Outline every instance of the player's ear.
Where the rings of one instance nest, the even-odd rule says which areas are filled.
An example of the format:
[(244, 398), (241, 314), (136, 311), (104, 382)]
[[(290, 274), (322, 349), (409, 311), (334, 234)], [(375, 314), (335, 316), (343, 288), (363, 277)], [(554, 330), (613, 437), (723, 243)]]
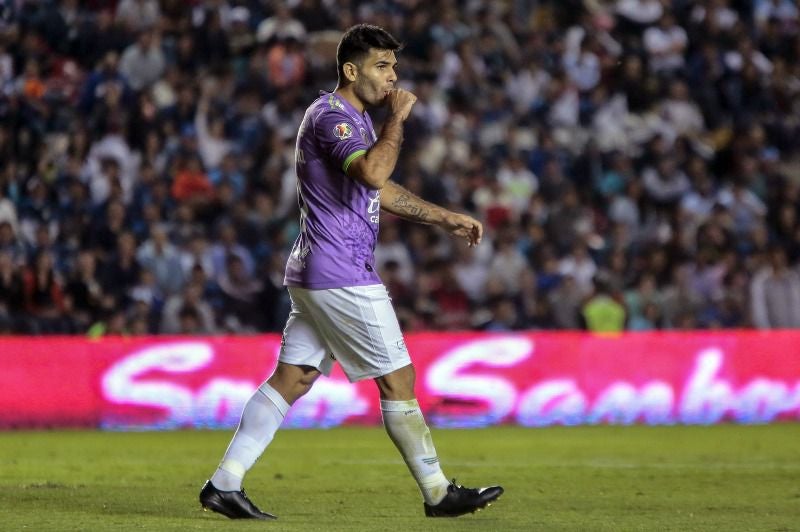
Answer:
[(350, 62), (346, 62), (343, 66), (343, 72), (346, 79), (350, 82), (354, 82), (357, 77), (357, 71), (358, 71), (357, 67), (354, 63)]

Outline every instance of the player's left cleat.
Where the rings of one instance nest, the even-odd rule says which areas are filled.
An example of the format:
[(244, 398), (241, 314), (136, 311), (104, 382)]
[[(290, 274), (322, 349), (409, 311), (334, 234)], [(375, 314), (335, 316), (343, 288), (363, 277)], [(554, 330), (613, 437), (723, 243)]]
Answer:
[(206, 482), (199, 495), (199, 499), (204, 509), (209, 509), (232, 519), (250, 519), (273, 520), (278, 518), (271, 514), (263, 512), (256, 507), (249, 499), (243, 490), (237, 491), (223, 491), (216, 488), (210, 480)]
[(472, 513), (488, 506), (502, 495), (505, 490), (499, 486), (495, 486), (480, 488), (467, 488), (457, 485), (454, 479), (447, 489), (447, 494), (442, 501), (435, 505), (430, 505), (424, 502), (424, 509), (426, 517), (456, 517), (468, 513)]

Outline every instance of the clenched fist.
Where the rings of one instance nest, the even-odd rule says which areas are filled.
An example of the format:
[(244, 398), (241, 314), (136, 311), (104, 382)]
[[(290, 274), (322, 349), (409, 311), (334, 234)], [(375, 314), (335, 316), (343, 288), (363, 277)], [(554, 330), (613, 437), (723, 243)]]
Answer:
[(414, 104), (417, 100), (417, 97), (412, 93), (406, 90), (397, 88), (389, 91), (388, 92), (385, 99), (386, 104), (389, 108), (391, 114), (399, 115), (402, 120), (406, 120)]

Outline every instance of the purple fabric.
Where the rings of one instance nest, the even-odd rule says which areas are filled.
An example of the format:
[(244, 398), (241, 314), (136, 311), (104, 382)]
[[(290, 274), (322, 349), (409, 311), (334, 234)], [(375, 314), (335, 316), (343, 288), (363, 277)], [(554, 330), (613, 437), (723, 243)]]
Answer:
[(300, 211), (300, 232), (287, 263), (284, 284), (311, 289), (322, 289), (375, 284), (381, 282), (376, 271), (373, 254), (378, 232), (380, 205), (379, 191), (370, 188), (347, 176), (345, 170), (350, 163), (368, 150), (377, 139), (372, 122), (367, 113), (360, 114), (344, 99), (332, 93), (321, 93), (320, 97), (307, 109), (298, 133), (296, 148), (296, 165)]

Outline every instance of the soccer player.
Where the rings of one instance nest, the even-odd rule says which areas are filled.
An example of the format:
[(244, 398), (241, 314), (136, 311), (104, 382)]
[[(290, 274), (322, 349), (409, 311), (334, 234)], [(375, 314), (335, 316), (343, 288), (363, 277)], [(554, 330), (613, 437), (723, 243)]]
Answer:
[[(201, 506), (232, 518), (275, 519), (273, 515), (260, 511), (242, 491), (242, 479), (269, 444), (291, 405), (310, 389), (320, 374), (328, 375), (337, 360), (351, 382), (371, 378), (378, 386), (384, 426), (407, 464), (423, 495), (425, 516), (457, 516), (483, 508), (503, 494), (502, 486), (472, 489), (448, 482), (440, 467), (438, 456), (414, 393), (415, 372), (387, 291), (375, 270), (374, 251), (381, 209), (406, 219), (439, 226), (473, 246), (481, 242), (482, 224), (471, 217), (450, 211), (420, 199), (389, 179), (397, 161), (403, 135), (403, 125), (417, 99), (412, 93), (395, 87), (398, 41), (384, 29), (363, 23), (347, 30), (337, 48), (338, 84), (334, 93), (323, 93), (306, 111), (297, 136), (296, 161), (301, 230), (286, 264), (285, 282), (292, 301), (276, 369), (247, 402), (235, 434), (219, 466), (200, 493)], [(384, 105), (390, 111), (380, 134), (376, 135), (366, 108)]]

